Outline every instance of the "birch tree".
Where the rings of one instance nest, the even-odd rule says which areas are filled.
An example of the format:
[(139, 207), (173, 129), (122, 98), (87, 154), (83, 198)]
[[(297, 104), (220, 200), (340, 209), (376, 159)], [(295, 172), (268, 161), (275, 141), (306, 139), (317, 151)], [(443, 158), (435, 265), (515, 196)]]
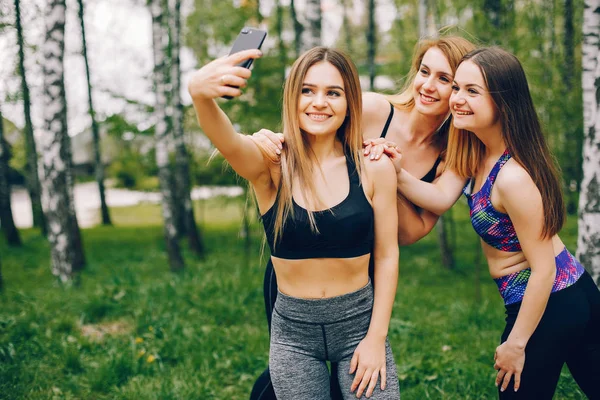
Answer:
[(582, 82), (584, 109), (583, 175), (579, 202), (578, 241), (577, 256), (581, 263), (589, 269), (596, 283), (600, 287), (600, 134), (600, 112), (597, 94), (600, 90), (600, 72), (599, 53), (600, 43), (599, 39), (600, 31), (600, 0), (585, 0), (584, 7), (583, 36), (583, 62)]
[(298, 15), (296, 11), (295, 0), (290, 0), (290, 13), (294, 30), (294, 42), (295, 56), (297, 59), (300, 55), (303, 48), (303, 42), (302, 35), (303, 37), (304, 26), (299, 22)]
[(8, 144), (4, 138), (3, 119), (1, 109), (0, 111), (0, 224), (3, 232), (8, 244), (12, 246), (21, 246), (21, 241), (20, 236), (13, 219), (11, 204), (11, 190), (8, 178), (10, 153), (8, 148)]
[(316, 46), (320, 46), (322, 43), (322, 15), (321, 0), (306, 0), (306, 12), (305, 14), (308, 25), (308, 31), (304, 43), (303, 50), (305, 51)]
[(183, 233), (187, 236), (190, 249), (199, 255), (203, 253), (204, 249), (201, 237), (195, 222), (193, 207), (190, 192), (191, 185), (190, 168), (190, 158), (185, 143), (183, 125), (184, 116), (180, 93), (181, 85), (180, 58), (181, 19), (180, 0), (169, 0), (169, 28), (171, 44), (170, 70), (172, 111), (172, 124), (175, 149), (175, 168), (176, 198), (183, 204), (179, 214), (182, 221)]
[(65, 0), (50, 0), (46, 7), (45, 16), (45, 24), (46, 32), (44, 45), (43, 82), (44, 90), (43, 101), (44, 109), (42, 137), (43, 171), (42, 183), (43, 187), (42, 201), (46, 208), (46, 215), (48, 227), (48, 237), (51, 249), (52, 273), (64, 282), (70, 280), (75, 272), (83, 268), (85, 260), (73, 202), (70, 139), (68, 135), (66, 99), (64, 81), (64, 34), (66, 9)]
[(368, 0), (368, 19), (367, 42), (367, 62), (369, 73), (369, 78), (370, 86), (369, 90), (374, 91), (374, 83), (376, 72), (375, 58), (376, 52), (376, 43), (377, 39), (376, 35), (375, 16), (375, 0)]
[(162, 211), (164, 223), (164, 232), (167, 250), (169, 265), (172, 271), (177, 271), (183, 269), (184, 263), (177, 240), (177, 232), (174, 214), (174, 195), (171, 184), (172, 178), (169, 162), (169, 151), (168, 147), (169, 129), (168, 116), (166, 111), (168, 87), (165, 83), (165, 63), (168, 44), (168, 31), (164, 14), (168, 5), (166, 0), (150, 0), (149, 4), (152, 17), (152, 39), (154, 67), (153, 77), (154, 83), (154, 90), (156, 95), (155, 114), (156, 121), (155, 128), (155, 134), (156, 158), (162, 202)]
[(27, 161), (27, 170), (26, 177), (27, 189), (31, 200), (33, 220), (33, 226), (40, 228), (43, 235), (46, 235), (46, 224), (43, 212), (41, 197), (41, 189), (38, 171), (38, 157), (31, 118), (30, 104), (31, 104), (29, 88), (26, 77), (24, 47), (23, 30), (21, 22), (20, 0), (14, 0), (16, 15), (16, 28), (18, 47), (18, 68), (21, 79), (21, 84), (23, 100), (25, 125), (24, 130)]
[(95, 110), (93, 105), (92, 90), (90, 71), (87, 53), (87, 46), (85, 30), (84, 15), (84, 7), (83, 0), (78, 0), (79, 8), (79, 16), (81, 28), (82, 42), (82, 53), (86, 71), (89, 114), (90, 113), (93, 142), (95, 176), (98, 187), (100, 198), (102, 225), (111, 225), (111, 221), (108, 208), (106, 201), (104, 181), (104, 168), (101, 157), (99, 129), (95, 114)]

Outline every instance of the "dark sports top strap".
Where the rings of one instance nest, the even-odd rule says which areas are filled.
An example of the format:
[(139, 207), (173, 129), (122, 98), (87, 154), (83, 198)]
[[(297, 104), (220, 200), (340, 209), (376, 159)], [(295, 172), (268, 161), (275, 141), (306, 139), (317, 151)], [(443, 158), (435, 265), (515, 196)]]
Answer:
[(432, 168), (428, 171), (426, 175), (421, 178), (421, 181), (432, 183), (436, 176), (437, 168), (440, 163), (442, 160), (441, 156), (438, 156)]
[(394, 108), (393, 104), (390, 103), (390, 113), (388, 117), (385, 125), (380, 136), (381, 138), (385, 138), (387, 134), (388, 129), (394, 114)]

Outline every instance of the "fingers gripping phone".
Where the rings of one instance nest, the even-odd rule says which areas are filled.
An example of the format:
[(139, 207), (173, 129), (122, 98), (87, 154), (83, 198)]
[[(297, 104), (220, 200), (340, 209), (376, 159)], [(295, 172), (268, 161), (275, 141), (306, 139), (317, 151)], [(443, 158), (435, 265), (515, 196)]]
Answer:
[[(260, 49), (268, 32), (261, 30), (249, 27), (242, 28), (235, 41), (229, 54), (233, 54), (244, 50), (255, 49)], [(255, 59), (249, 58), (236, 65), (249, 69)], [(223, 96), (223, 98), (229, 99), (233, 98), (230, 96)], [(237, 86), (230, 86), (233, 87)]]

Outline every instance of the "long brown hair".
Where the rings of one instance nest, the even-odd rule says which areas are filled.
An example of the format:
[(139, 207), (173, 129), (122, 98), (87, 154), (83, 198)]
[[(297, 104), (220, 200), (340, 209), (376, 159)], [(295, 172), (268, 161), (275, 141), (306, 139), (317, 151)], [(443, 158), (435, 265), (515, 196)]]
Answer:
[[(490, 47), (473, 50), (463, 58), (463, 62), (469, 60), (480, 68), (490, 94), (498, 111), (502, 126), (502, 136), (512, 157), (524, 168), (531, 177), (541, 194), (544, 211), (544, 222), (542, 237), (550, 237), (559, 232), (565, 221), (565, 207), (561, 189), (559, 170), (546, 142), (530, 93), (525, 73), (519, 60), (512, 54), (498, 47)], [(449, 136), (447, 167), (452, 169), (464, 177), (475, 176), (485, 156), (485, 145), (471, 132), (452, 128)]]
[[(465, 55), (477, 47), (468, 40), (462, 37), (453, 35), (449, 35), (436, 38), (421, 39), (416, 45), (412, 56), (411, 67), (408, 77), (400, 92), (394, 95), (387, 96), (388, 100), (395, 106), (400, 108), (409, 110), (413, 108), (415, 104), (413, 93), (413, 87), (415, 79), (418, 73), (425, 54), (431, 48), (438, 48), (445, 56), (454, 75), (460, 62)], [(449, 128), (451, 124), (451, 115), (442, 125), (438, 130), (438, 133), (435, 138), (442, 149), (445, 149), (447, 141)]]
[[(360, 152), (362, 145), (361, 118), (362, 110), (362, 94), (357, 70), (350, 58), (339, 50), (325, 47), (315, 47), (302, 54), (293, 65), (284, 86), (283, 101), (283, 132), (287, 150), (281, 154), (281, 179), (279, 184), (276, 202), (276, 217), (274, 223), (274, 240), (276, 244), (280, 238), (282, 229), (289, 216), (293, 214), (292, 189), (293, 178), (297, 177), (299, 183), (304, 190), (304, 197), (311, 208), (322, 204), (316, 191), (312, 178), (315, 167), (320, 168), (311, 150), (306, 133), (302, 132), (299, 126), (298, 105), (304, 79), (309, 68), (318, 63), (327, 62), (334, 66), (340, 73), (343, 80), (348, 109), (346, 119), (338, 130), (336, 137), (342, 144), (346, 155), (352, 159), (360, 177), (362, 158)], [(309, 211), (308, 214), (311, 227), (314, 231), (318, 231), (315, 222), (313, 213)]]

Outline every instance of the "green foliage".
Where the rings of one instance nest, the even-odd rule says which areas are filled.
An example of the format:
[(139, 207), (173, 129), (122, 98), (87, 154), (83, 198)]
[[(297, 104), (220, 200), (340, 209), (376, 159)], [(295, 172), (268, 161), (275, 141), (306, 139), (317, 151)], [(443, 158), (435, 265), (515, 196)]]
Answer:
[(217, 185), (228, 186), (245, 184), (245, 181), (237, 175), (225, 160), (221, 154), (217, 152), (212, 158), (209, 152), (199, 154), (194, 157), (192, 168), (191, 167), (194, 181), (197, 185), (203, 185), (212, 186)]
[[(255, 379), (267, 365), (269, 338), (264, 313), (262, 282), (265, 262), (259, 260), (262, 234), (259, 224), (254, 221), (251, 232), (252, 247), (247, 254), (238, 235), (241, 217), (240, 200), (226, 201), (220, 198), (204, 202), (203, 216), (206, 245), (210, 252), (203, 261), (185, 253), (187, 269), (181, 274), (171, 274), (168, 269), (158, 205), (110, 210), (116, 227), (100, 227), (81, 231), (90, 266), (82, 273), (80, 287), (58, 285), (50, 273), (48, 243), (34, 230), (23, 231), (24, 248), (17, 250), (0, 243), (5, 284), (0, 311), (0, 391), (2, 399), (197, 399), (200, 392), (202, 398), (247, 399)], [(493, 356), (504, 322), (503, 305), (493, 281), (486, 275), (481, 284), (482, 298), (476, 301), (474, 271), (475, 248), (480, 245), (470, 226), (465, 204), (457, 206), (457, 266), (454, 272), (441, 268), (435, 235), (430, 235), (415, 245), (401, 249), (401, 271), (389, 335), (398, 369), (403, 399), (495, 399)], [(556, 399), (584, 399), (566, 369), (559, 382)], [(576, 241), (576, 219), (571, 217), (561, 236), (572, 250)]]

